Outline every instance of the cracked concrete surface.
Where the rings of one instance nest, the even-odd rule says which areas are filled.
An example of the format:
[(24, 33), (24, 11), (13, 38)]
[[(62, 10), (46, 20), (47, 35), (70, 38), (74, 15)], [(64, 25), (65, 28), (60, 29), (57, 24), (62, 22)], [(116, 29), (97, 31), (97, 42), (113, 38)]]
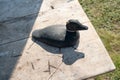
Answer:
[[(88, 18), (79, 4), (77, 0), (58, 0), (60, 1), (52, 0), (27, 0), (23, 1), (15, 0), (0, 0), (0, 9), (1, 7), (0, 16), (0, 79), (3, 80), (79, 80), (84, 79), (98, 75), (107, 72), (111, 71), (115, 69), (115, 67), (108, 54), (104, 46)], [(83, 24), (89, 27), (89, 30), (85, 31), (80, 31), (80, 42), (78, 45), (77, 49), (75, 51), (72, 47), (68, 48), (64, 48), (60, 50), (57, 48), (48, 46), (42, 43), (36, 44), (38, 43), (34, 43), (31, 39), (31, 34), (33, 30), (43, 28), (47, 26), (57, 24), (61, 24), (65, 25), (66, 23), (69, 19), (77, 19)]]

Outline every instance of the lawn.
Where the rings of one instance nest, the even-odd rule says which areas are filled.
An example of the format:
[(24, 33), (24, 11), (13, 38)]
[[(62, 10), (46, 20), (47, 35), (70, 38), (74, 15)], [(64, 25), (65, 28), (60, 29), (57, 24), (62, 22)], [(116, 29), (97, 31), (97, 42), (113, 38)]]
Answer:
[(116, 70), (112, 72), (101, 75), (96, 77), (95, 80), (120, 80), (120, 0), (79, 0), (79, 1), (83, 8), (86, 13), (94, 26), (97, 32), (105, 46), (114, 63), (116, 67)]

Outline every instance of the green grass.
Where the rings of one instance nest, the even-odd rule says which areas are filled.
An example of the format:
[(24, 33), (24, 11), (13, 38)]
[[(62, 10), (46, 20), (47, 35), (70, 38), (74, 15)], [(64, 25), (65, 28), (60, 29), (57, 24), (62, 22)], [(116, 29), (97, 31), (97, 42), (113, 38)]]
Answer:
[(94, 26), (101, 39), (110, 55), (116, 67), (116, 70), (112, 72), (101, 75), (96, 77), (95, 79), (98, 80), (120, 80), (120, 0), (79, 0), (79, 1), (82, 6), (84, 10), (87, 14), (89, 18)]

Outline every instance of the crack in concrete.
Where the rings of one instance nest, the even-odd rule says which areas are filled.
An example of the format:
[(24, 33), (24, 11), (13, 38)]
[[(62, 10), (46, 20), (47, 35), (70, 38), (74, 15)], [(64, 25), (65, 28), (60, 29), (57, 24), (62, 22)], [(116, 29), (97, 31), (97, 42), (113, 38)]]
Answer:
[(35, 68), (32, 62), (31, 63), (32, 69), (35, 70)]
[(0, 24), (6, 23), (17, 22), (15, 21), (26, 19), (30, 17), (35, 17), (41, 12), (35, 12), (37, 13), (30, 14), (23, 16), (13, 18), (2, 21), (0, 21)]
[(34, 42), (28, 47), (27, 51), (28, 50), (33, 46)]
[(48, 80), (51, 80), (49, 79), (53, 77), (52, 76), (57, 72), (57, 69), (58, 71), (63, 62), (61, 62), (58, 66), (57, 68), (56, 66), (56, 70), (49, 76)]
[(1, 46), (12, 43), (20, 41), (31, 37), (29, 36), (30, 37), (26, 37), (19, 39), (7, 42), (0, 44), (0, 46)]

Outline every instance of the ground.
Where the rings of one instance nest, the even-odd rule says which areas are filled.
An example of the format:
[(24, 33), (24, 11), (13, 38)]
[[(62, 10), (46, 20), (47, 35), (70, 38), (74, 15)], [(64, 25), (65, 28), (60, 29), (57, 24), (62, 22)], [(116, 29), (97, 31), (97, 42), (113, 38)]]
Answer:
[(120, 78), (120, 17), (119, 12), (120, 14), (120, 8), (119, 3), (120, 5), (120, 0), (79, 0), (80, 3), (87, 14), (89, 18), (94, 26), (97, 32), (102, 40), (102, 41), (107, 49), (116, 67), (116, 70), (110, 73), (105, 74), (97, 77), (94, 79), (99, 80), (119, 80)]
[[(14, 1), (8, 0), (1, 0), (0, 3), (1, 10), (0, 13), (0, 79), (3, 80), (65, 80), (63, 79), (70, 80), (78, 80), (85, 79), (91, 77), (111, 71), (115, 69), (115, 67), (109, 55), (100, 39), (95, 30), (93, 26), (80, 5), (79, 6), (78, 0), (24, 0), (12, 0)], [(75, 51), (73, 47), (68, 48), (64, 48), (60, 50), (57, 48), (46, 45), (42, 43), (34, 42), (31, 36), (32, 32), (36, 29), (41, 29), (46, 27), (50, 25), (63, 24), (64, 26), (69, 19), (77, 19), (84, 25), (88, 26), (89, 29), (84, 31), (80, 31), (80, 35), (79, 44), (74, 47), (78, 47)], [(113, 40), (111, 38), (111, 34), (108, 36), (104, 37), (103, 33), (104, 34), (112, 33), (113, 32), (108, 32), (112, 29), (105, 28), (99, 30), (101, 32), (105, 41), (108, 42), (107, 38), (108, 40), (109, 38), (109, 42)], [(111, 56), (115, 56), (117, 55), (112, 55), (115, 51), (116, 49), (119, 50), (119, 48), (117, 49), (116, 46), (114, 51), (111, 49), (115, 47), (113, 47), (108, 48), (109, 44), (106, 48), (111, 51)], [(112, 36), (114, 39), (115, 34), (114, 32), (113, 36)], [(106, 30), (106, 32), (102, 33), (104, 31), (101, 30)], [(95, 24), (94, 24), (97, 30), (99, 31), (97, 28)], [(102, 79), (98, 77), (97, 77), (96, 79)], [(95, 21), (100, 22), (95, 19), (94, 18)], [(92, 20), (93, 16), (92, 18), (89, 18)], [(108, 76), (107, 79), (109, 79)], [(87, 10), (90, 11), (92, 10)], [(99, 18), (101, 17), (96, 17)], [(98, 19), (101, 20), (103, 19)], [(106, 80), (106, 75), (105, 78)]]

